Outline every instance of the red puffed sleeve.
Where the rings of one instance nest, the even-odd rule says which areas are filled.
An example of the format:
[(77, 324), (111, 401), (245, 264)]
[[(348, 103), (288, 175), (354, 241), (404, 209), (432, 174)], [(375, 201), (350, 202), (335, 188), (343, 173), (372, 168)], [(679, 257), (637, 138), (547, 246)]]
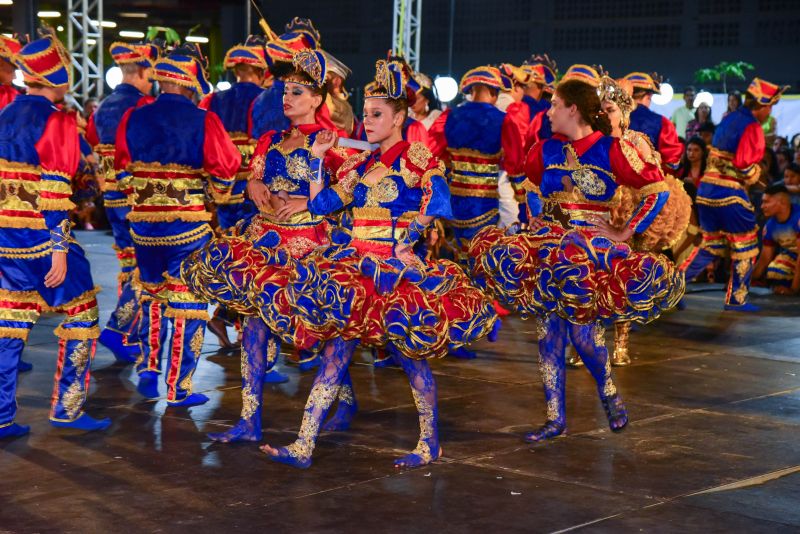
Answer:
[(538, 187), (541, 183), (544, 172), (543, 155), (542, 153), (544, 141), (540, 141), (535, 143), (528, 152), (525, 160), (524, 169), (528, 181)]
[(642, 199), (626, 225), (637, 233), (642, 233), (652, 222), (664, 206), (669, 195), (668, 188), (662, 170), (654, 164), (645, 162), (639, 155), (634, 145), (625, 140), (614, 139), (609, 150), (609, 157), (611, 169), (618, 184), (630, 186), (640, 191)]
[(140, 107), (154, 102), (155, 98), (149, 95), (143, 95), (137, 102), (136, 107)]
[(117, 128), (115, 140), (114, 167), (119, 190), (129, 196), (132, 192), (129, 179), (130, 175), (127, 169), (132, 159), (127, 146), (127, 127), (130, 115), (135, 108), (131, 108), (125, 112)]
[(41, 170), (39, 200), (39, 208), (43, 213), (48, 229), (53, 230), (59, 227), (68, 217), (68, 211), (75, 206), (70, 200), (72, 194), (71, 179), (76, 174), (81, 158), (78, 130), (75, 118), (67, 113), (58, 111), (51, 114), (45, 126), (44, 133), (34, 147), (39, 155)]
[(250, 160), (248, 172), (248, 180), (264, 180), (265, 164), (266, 155), (272, 143), (272, 138), (276, 132), (275, 130), (271, 130), (260, 136), (253, 154)]
[(86, 130), (85, 137), (86, 141), (94, 148), (96, 146), (100, 143), (94, 119), (95, 115), (94, 112), (89, 118)]
[(409, 123), (406, 132), (406, 140), (410, 143), (419, 142), (430, 148), (429, 145), (429, 137), (428, 132), (422, 123), (419, 121), (412, 119)]
[(0, 109), (4, 108), (14, 100), (20, 93), (12, 86), (8, 85), (0, 85)]
[(508, 106), (502, 125), (501, 136), (501, 143), (503, 150), (503, 168), (507, 173), (510, 182), (514, 190), (517, 202), (524, 202), (526, 191), (520, 186), (525, 178), (525, 157), (524, 146), (529, 117), (528, 106), (522, 102), (514, 102)]
[(428, 146), (435, 157), (440, 160), (449, 165), (449, 159), (447, 151), (447, 143), (445, 133), (445, 125), (451, 109), (447, 109), (437, 118), (428, 130), (429, 143)]
[(525, 148), (528, 149), (543, 139), (539, 139), (539, 134), (546, 111), (541, 111), (536, 113), (528, 127), (526, 134)]
[(211, 103), (214, 97), (214, 93), (211, 93), (199, 101), (198, 106), (201, 109), (208, 110), (210, 109)]
[(739, 141), (733, 161), (733, 165), (746, 173), (751, 167), (758, 164), (764, 156), (765, 148), (765, 140), (762, 127), (756, 121), (746, 127)]
[(678, 169), (684, 150), (684, 146), (678, 137), (676, 129), (673, 123), (665, 117), (661, 118), (662, 125), (658, 141), (658, 152), (661, 154), (662, 164), (665, 170), (674, 172)]
[(241, 154), (230, 138), (218, 116), (212, 112), (206, 112), (205, 123), (205, 131), (203, 149), (204, 157), (203, 168), (210, 176), (226, 181), (233, 180), (241, 164)]

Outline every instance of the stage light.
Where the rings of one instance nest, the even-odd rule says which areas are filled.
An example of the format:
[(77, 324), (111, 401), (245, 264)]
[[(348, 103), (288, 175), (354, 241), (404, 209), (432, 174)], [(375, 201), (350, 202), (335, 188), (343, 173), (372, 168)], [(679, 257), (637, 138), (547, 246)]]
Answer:
[(709, 107), (713, 107), (714, 100), (713, 96), (710, 92), (706, 91), (700, 91), (696, 96), (693, 102), (693, 107), (698, 108), (701, 104), (706, 103)]
[(13, 5), (13, 0), (0, 0), (0, 5)]
[(145, 37), (145, 32), (135, 31), (124, 30), (119, 32), (120, 37), (132, 38), (136, 38), (141, 39)]
[(90, 45), (94, 45), (96, 44), (96, 40), (94, 39), (87, 38), (86, 41), (87, 44)]
[[(99, 23), (100, 27), (107, 28), (115, 28), (117, 27), (117, 23), (112, 21), (106, 20), (104, 20)], [(93, 26), (98, 26), (98, 21), (94, 20), (90, 21)]]
[(209, 40), (207, 37), (199, 36), (186, 36), (185, 41), (187, 42), (204, 44), (209, 42)]
[(15, 76), (13, 80), (12, 81), (13, 84), (19, 87), (23, 87), (25, 86), (24, 81), (24, 79), (22, 71), (16, 68), (15, 72)]
[(147, 18), (147, 14), (145, 13), (131, 12), (121, 12), (117, 15), (124, 18)]
[(62, 32), (64, 31), (64, 27), (62, 25), (58, 25), (56, 29), (58, 30), (56, 31)]
[(224, 80), (219, 82), (215, 85), (218, 91), (223, 91), (231, 88), (232, 86), (233, 85), (229, 82)]
[(674, 90), (670, 83), (662, 83), (660, 86), (660, 94), (654, 94), (652, 97), (652, 102), (657, 105), (665, 105), (669, 103), (672, 99), (674, 95)]
[(40, 18), (57, 18), (61, 17), (61, 13), (58, 11), (39, 11), (36, 15)]
[(105, 80), (109, 87), (113, 90), (122, 82), (123, 76), (122, 70), (118, 66), (114, 66), (107, 70), (105, 76)]
[(458, 84), (455, 79), (449, 76), (438, 76), (434, 81), (434, 87), (436, 90), (437, 97), (443, 104), (451, 101), (458, 95)]

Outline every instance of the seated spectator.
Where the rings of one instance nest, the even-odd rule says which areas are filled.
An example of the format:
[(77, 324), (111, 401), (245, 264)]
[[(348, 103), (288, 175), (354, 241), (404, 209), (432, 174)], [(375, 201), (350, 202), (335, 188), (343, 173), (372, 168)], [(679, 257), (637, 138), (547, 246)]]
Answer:
[(793, 162), (794, 154), (792, 150), (787, 147), (775, 152), (776, 160), (777, 171), (780, 178), (783, 174), (788, 165)]
[(711, 117), (711, 107), (706, 103), (701, 103), (695, 111), (694, 118), (687, 124), (686, 131), (686, 138), (689, 139), (699, 134), (699, 130), (701, 126), (707, 123), (713, 124)]
[(711, 146), (716, 127), (713, 122), (707, 122), (698, 127), (698, 136), (703, 139), (707, 146)]
[(699, 183), (705, 171), (707, 160), (707, 144), (699, 137), (692, 137), (686, 144), (684, 154), (682, 158), (679, 173), (679, 177), (686, 182), (690, 182), (695, 188), (699, 187)]
[(791, 163), (785, 168), (783, 181), (775, 183), (778, 185), (782, 185), (786, 187), (790, 195), (792, 204), (800, 205), (800, 166), (796, 163)]
[(772, 146), (773, 149), (776, 153), (781, 150), (789, 147), (789, 143), (786, 137), (777, 136), (774, 140)]
[(800, 292), (800, 265), (798, 265), (798, 254), (800, 238), (800, 207), (791, 205), (788, 189), (781, 185), (773, 185), (766, 189), (762, 203), (762, 211), (768, 219), (764, 227), (762, 241), (763, 247), (756, 264), (752, 279), (757, 280), (766, 277), (767, 282), (776, 294), (790, 294)]

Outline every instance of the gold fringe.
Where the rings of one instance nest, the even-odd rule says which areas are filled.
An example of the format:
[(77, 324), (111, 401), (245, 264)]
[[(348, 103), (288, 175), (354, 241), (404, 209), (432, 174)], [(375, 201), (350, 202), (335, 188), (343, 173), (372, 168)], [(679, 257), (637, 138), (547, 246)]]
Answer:
[(200, 212), (138, 212), (134, 210), (127, 215), (127, 220), (131, 222), (172, 222), (180, 220), (186, 222), (207, 222), (211, 220), (211, 214), (206, 211)]
[(46, 231), (47, 227), (44, 218), (10, 216), (0, 215), (0, 227), (38, 230), (42, 229)]
[(62, 310), (82, 304), (96, 298), (96, 296), (101, 290), (101, 286), (95, 286), (91, 289), (86, 291), (78, 296), (67, 303), (53, 308), (48, 307), (46, 311), (55, 311)]
[(26, 342), (30, 331), (29, 329), (21, 328), (4, 327), (0, 327), (0, 338), (5, 338), (20, 339)]
[(50, 255), (51, 253), (52, 242), (48, 241), (44, 243), (31, 248), (20, 248), (0, 247), (0, 257), (16, 259), (34, 259), (44, 257)]
[(46, 211), (69, 211), (77, 206), (72, 201), (67, 198), (61, 199), (46, 199), (39, 197), (37, 204), (39, 210)]
[(174, 318), (197, 319), (206, 321), (210, 321), (211, 319), (207, 311), (203, 310), (181, 310), (174, 308), (168, 307), (164, 313), (164, 317)]
[(213, 234), (213, 231), (209, 225), (205, 225), (196, 229), (171, 236), (152, 237), (139, 235), (132, 230), (130, 231), (132, 239), (137, 245), (146, 246), (177, 246), (193, 242), (203, 237), (208, 234)]
[(60, 324), (54, 331), (55, 335), (61, 339), (66, 340), (93, 340), (99, 337), (100, 331), (99, 326), (95, 326), (88, 328), (63, 328)]

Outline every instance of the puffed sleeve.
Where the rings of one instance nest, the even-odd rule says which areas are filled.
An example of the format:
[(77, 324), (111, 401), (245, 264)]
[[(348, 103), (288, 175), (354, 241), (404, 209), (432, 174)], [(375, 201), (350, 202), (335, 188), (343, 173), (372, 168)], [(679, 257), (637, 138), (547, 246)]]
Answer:
[(370, 153), (366, 151), (351, 157), (342, 164), (337, 172), (334, 184), (324, 188), (312, 199), (308, 203), (308, 211), (314, 215), (330, 215), (348, 206), (353, 201), (353, 191), (360, 179), (360, 167), (369, 157)]
[(96, 129), (95, 120), (95, 114), (93, 113), (89, 118), (86, 130), (85, 139), (93, 148), (100, 143), (98, 134)]
[(428, 146), (435, 157), (446, 164), (450, 163), (449, 162), (447, 151), (447, 143), (445, 133), (445, 125), (451, 109), (448, 109), (443, 112), (433, 123), (429, 129), (428, 132), (429, 141)]
[(405, 140), (410, 143), (419, 142), (423, 144), (427, 147), (429, 147), (429, 133), (421, 122), (413, 119), (409, 121), (405, 134)]
[(642, 233), (653, 221), (663, 207), (669, 195), (668, 188), (661, 169), (656, 165), (642, 160), (634, 145), (626, 140), (614, 139), (610, 147), (609, 156), (612, 171), (618, 183), (637, 189), (641, 195), (641, 200), (628, 221), (626, 225), (636, 233)]
[(525, 148), (528, 149), (538, 142), (543, 140), (539, 138), (539, 134), (546, 111), (541, 111), (536, 113), (528, 127), (526, 134)]
[(216, 201), (224, 200), (230, 193), (237, 172), (241, 164), (241, 154), (231, 140), (218, 116), (212, 112), (206, 112), (205, 121), (205, 130), (203, 148), (203, 168), (209, 175), (209, 192)]
[(527, 131), (529, 115), (527, 103), (515, 102), (508, 106), (502, 125), (501, 140), (503, 151), (503, 169), (507, 172), (508, 178), (514, 190), (516, 199), (519, 204), (525, 202), (525, 191), (522, 187), (522, 183), (525, 179), (525, 159), (524, 144)]
[(449, 187), (445, 178), (445, 168), (443, 163), (437, 159), (423, 143), (412, 143), (404, 154), (406, 168), (421, 177), (418, 185), (422, 190), (422, 196), (419, 210), (420, 214), (432, 217), (443, 218), (452, 218), (452, 211)]
[(269, 185), (271, 178), (266, 176), (266, 156), (272, 143), (272, 139), (275, 133), (274, 131), (269, 131), (259, 138), (255, 149), (249, 164), (248, 180), (260, 180)]
[(211, 93), (200, 100), (198, 104), (198, 108), (206, 110), (210, 110), (211, 103), (214, 97), (214, 93)]
[(662, 165), (665, 171), (677, 172), (684, 150), (684, 146), (678, 137), (676, 129), (673, 123), (665, 117), (662, 117), (662, 125), (658, 140), (658, 151), (661, 155)]
[(47, 121), (43, 135), (35, 145), (40, 161), (41, 171), (39, 201), (38, 205), (44, 216), (46, 224), (51, 233), (56, 232), (62, 236), (68, 234), (68, 211), (75, 207), (69, 198), (72, 194), (71, 179), (77, 172), (81, 156), (77, 124), (74, 117), (63, 112), (53, 112)]
[(745, 176), (746, 183), (751, 183), (757, 180), (760, 174), (760, 169), (759, 164), (764, 155), (765, 149), (765, 140), (763, 130), (760, 124), (754, 122), (746, 127), (739, 141), (733, 161), (733, 165), (742, 171)]

